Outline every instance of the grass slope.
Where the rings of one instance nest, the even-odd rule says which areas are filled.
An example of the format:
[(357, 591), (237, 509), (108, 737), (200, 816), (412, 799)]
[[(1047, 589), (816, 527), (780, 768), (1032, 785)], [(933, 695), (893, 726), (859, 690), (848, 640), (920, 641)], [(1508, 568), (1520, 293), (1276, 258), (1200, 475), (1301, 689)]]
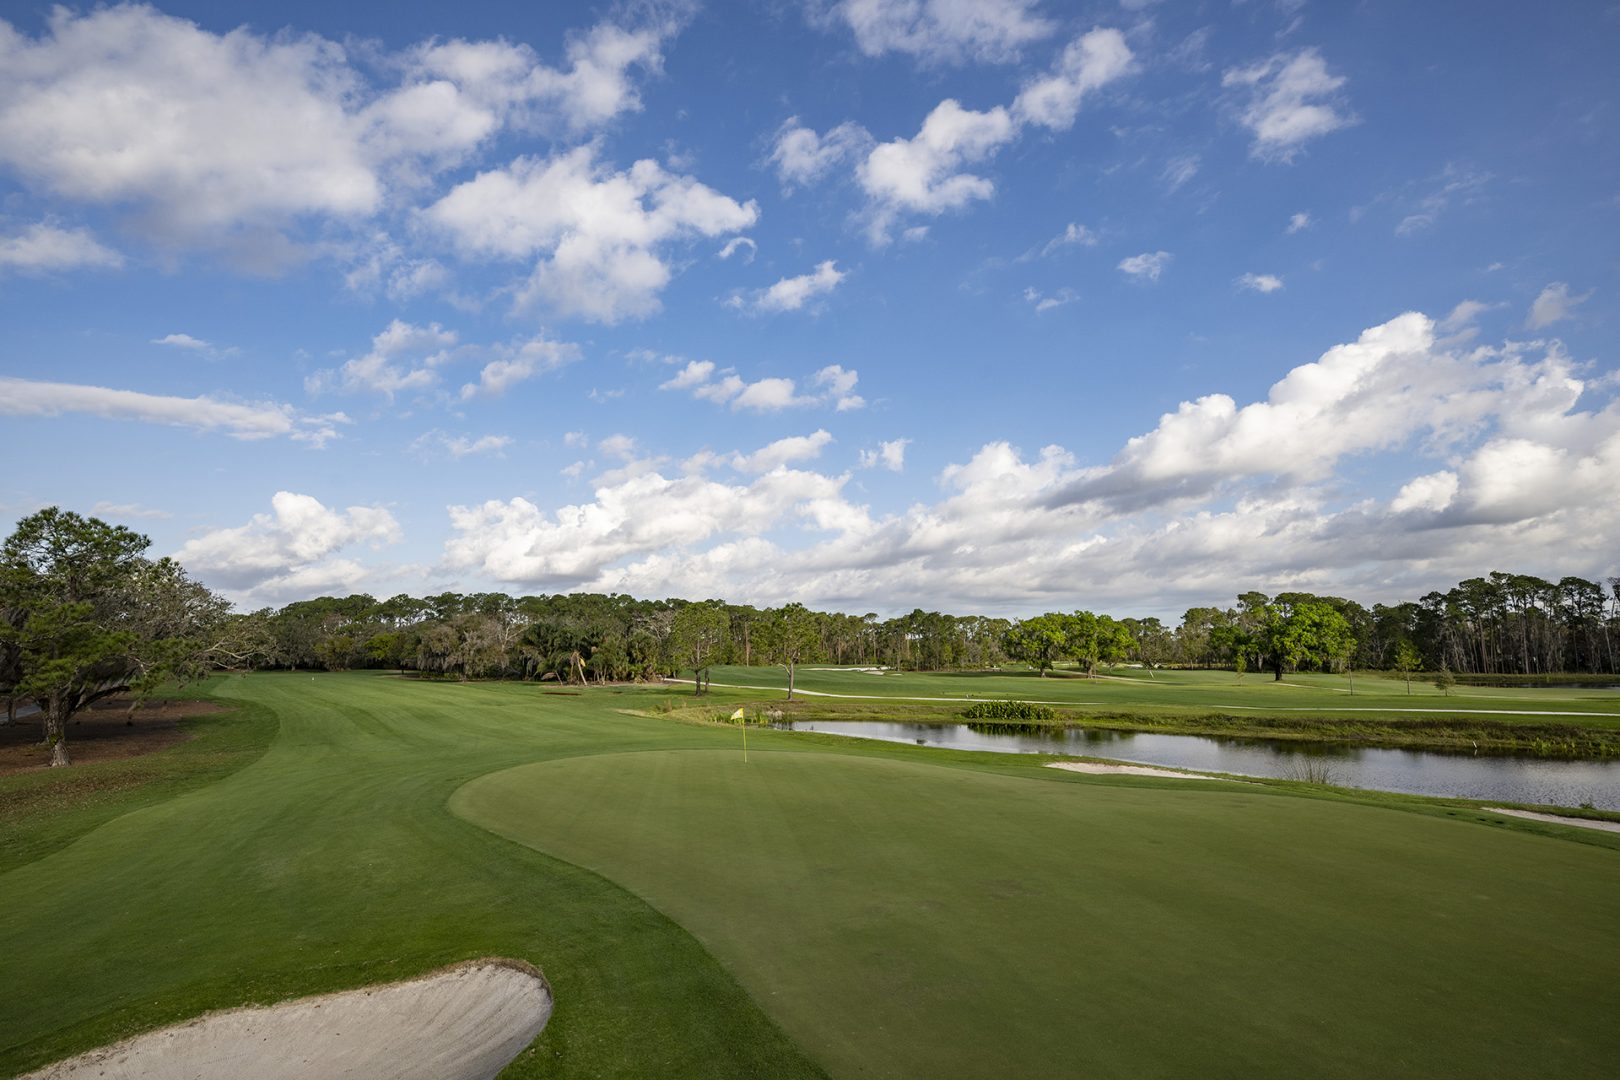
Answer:
[(711, 745), (720, 733), (610, 712), (635, 696), (548, 697), (531, 686), (419, 685), (378, 676), (270, 676), (210, 683), (221, 697), (254, 703), (279, 718), (279, 733), (262, 758), (220, 781), (109, 821), (67, 846), (0, 875), (0, 943), (7, 993), (0, 995), (0, 1076), (209, 1009), (400, 978), (460, 959), (493, 954), (529, 960), (544, 969), (558, 996), (558, 1011), (539, 1041), (510, 1071), (513, 1076), (813, 1076), (821, 1074), (686, 932), (636, 898), (595, 875), (507, 842), (450, 815), (444, 806), (452, 790), (474, 776), (522, 761), (602, 750)]
[(1017, 776), (837, 754), (754, 753), (746, 766), (735, 751), (596, 756), (522, 767), (474, 781), (452, 803), (469, 820), (623, 883), (693, 932), (834, 1076), (1608, 1076), (1620, 1049), (1612, 1018), (1620, 975), (1620, 861), (1614, 852), (1499, 832), (1462, 822), (1226, 786), (1196, 790), (1068, 783), (1032, 768)]

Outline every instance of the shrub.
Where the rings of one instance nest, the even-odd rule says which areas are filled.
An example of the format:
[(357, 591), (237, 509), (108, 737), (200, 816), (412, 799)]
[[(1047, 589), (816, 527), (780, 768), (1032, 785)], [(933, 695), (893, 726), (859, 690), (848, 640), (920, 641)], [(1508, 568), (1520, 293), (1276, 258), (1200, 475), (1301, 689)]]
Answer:
[(971, 706), (961, 714), (965, 718), (974, 720), (1029, 721), (1049, 721), (1057, 718), (1054, 708), (1022, 701), (984, 701)]

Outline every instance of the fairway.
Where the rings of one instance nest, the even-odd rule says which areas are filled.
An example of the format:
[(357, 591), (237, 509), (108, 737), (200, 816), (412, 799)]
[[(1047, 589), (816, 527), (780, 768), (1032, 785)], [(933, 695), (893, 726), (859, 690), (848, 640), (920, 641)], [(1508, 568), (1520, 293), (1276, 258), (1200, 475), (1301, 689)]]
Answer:
[[(1597, 833), (1571, 842), (1554, 825), (1388, 808), (1382, 796), (1308, 798), (1283, 789), (1054, 773), (1032, 757), (956, 753), (758, 730), (743, 765), (736, 730), (657, 715), (686, 696), (655, 688), (551, 689), (524, 683), (431, 683), (354, 673), (213, 678), (200, 691), (238, 710), (200, 719), (261, 748), (188, 767), (187, 742), (145, 758), (0, 779), (0, 799), (23, 792), (30, 816), (8, 821), (0, 913), (0, 1076), (216, 1009), (397, 980), (480, 956), (507, 956), (539, 966), (556, 994), (552, 1021), (503, 1076), (729, 1077), (1071, 1075), (1604, 1076), (1620, 1051), (1610, 1017), (1620, 1002), (1620, 854)], [(98, 804), (100, 784), (141, 764), (155, 780)], [(37, 797), (42, 785), (71, 782), (61, 804)]]
[(469, 784), (452, 803), (466, 817), (553, 855), (594, 869), (642, 896), (690, 930), (829, 1071), (838, 1076), (1130, 1076), (1605, 1075), (1620, 1051), (1610, 1019), (1620, 972), (1620, 865), (1610, 852), (1496, 833), (1472, 824), (1232, 790), (1167, 791), (1048, 782), (902, 761), (806, 754), (683, 752), (588, 757), (518, 768)]

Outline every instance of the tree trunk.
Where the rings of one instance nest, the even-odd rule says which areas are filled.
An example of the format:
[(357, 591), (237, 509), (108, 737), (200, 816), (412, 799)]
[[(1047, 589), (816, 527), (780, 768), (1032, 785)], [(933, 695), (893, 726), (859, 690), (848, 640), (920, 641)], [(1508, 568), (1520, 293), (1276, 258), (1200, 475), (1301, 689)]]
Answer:
[(794, 684), (794, 664), (790, 659), (787, 663), (788, 679), (787, 698), (788, 702), (793, 700)]
[(69, 716), (67, 704), (59, 698), (54, 697), (45, 703), (42, 713), (45, 726), (46, 742), (51, 750), (50, 768), (67, 766), (71, 764), (67, 748), (65, 727)]

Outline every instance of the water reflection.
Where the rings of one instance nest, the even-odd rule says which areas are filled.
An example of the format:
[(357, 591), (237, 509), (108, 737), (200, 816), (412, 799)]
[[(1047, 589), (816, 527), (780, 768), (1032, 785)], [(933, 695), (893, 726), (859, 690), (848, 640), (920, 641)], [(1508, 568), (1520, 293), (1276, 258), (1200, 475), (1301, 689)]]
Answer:
[(1186, 769), (1278, 778), (1323, 779), (1342, 786), (1420, 794), (1576, 807), (1585, 804), (1620, 811), (1620, 762), (1567, 761), (1363, 747), (1340, 743), (1245, 739), (1104, 730), (1048, 725), (890, 723), (866, 721), (801, 721), (776, 724), (781, 729), (805, 730), (964, 750), (1085, 755)]

